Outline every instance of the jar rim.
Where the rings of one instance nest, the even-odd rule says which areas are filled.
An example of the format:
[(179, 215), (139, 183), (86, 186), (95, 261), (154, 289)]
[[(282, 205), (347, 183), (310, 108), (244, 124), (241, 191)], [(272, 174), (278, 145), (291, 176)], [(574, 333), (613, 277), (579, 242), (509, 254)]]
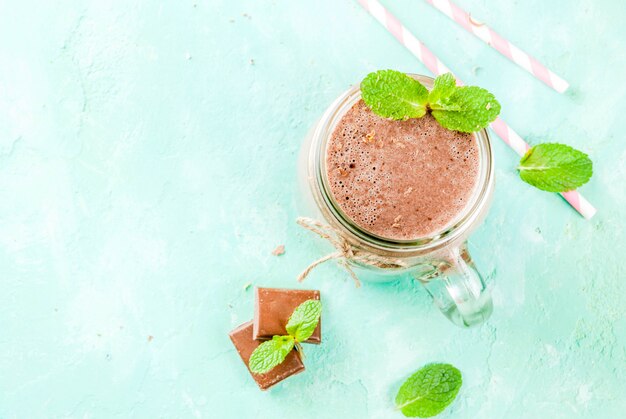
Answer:
[[(442, 247), (462, 236), (472, 227), (488, 205), (494, 182), (493, 153), (490, 139), (486, 129), (474, 133), (479, 149), (479, 179), (468, 203), (460, 214), (443, 230), (431, 236), (408, 240), (397, 240), (380, 237), (369, 232), (356, 224), (342, 209), (335, 199), (330, 189), (326, 167), (326, 158), (328, 144), (337, 124), (349, 109), (361, 99), (360, 86), (357, 84), (340, 95), (328, 108), (315, 128), (311, 145), (313, 157), (311, 174), (322, 198), (318, 205), (324, 204), (327, 208), (323, 213), (331, 218), (326, 220), (335, 228), (340, 230), (345, 237), (353, 242), (372, 247), (378, 250), (400, 252), (420, 252)], [(409, 73), (408, 75), (419, 81), (430, 90), (435, 80), (431, 77)]]

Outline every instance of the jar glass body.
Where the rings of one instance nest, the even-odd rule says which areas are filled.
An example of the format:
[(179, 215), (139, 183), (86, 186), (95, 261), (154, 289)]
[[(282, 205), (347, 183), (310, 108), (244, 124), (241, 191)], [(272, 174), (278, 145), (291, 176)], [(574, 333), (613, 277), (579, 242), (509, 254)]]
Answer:
[[(348, 260), (360, 279), (374, 281), (390, 280), (402, 273), (410, 272), (414, 278), (422, 282), (442, 311), (455, 323), (466, 326), (483, 322), (491, 313), (490, 290), (476, 269), (467, 250), (466, 241), (473, 230), (480, 225), (487, 213), (492, 199), (494, 183), (493, 153), (488, 133), (484, 129), (473, 134), (478, 144), (479, 160), (479, 174), (477, 184), (467, 205), (445, 229), (431, 236), (408, 241), (396, 241), (374, 236), (351, 221), (335, 201), (330, 191), (326, 167), (326, 148), (337, 124), (345, 113), (361, 99), (359, 86), (354, 86), (338, 97), (328, 108), (320, 119), (309, 131), (302, 144), (298, 165), (298, 181), (300, 192), (299, 206), (300, 214), (327, 224), (354, 248), (367, 253), (403, 261), (402, 267), (380, 267)], [(430, 90), (434, 79), (425, 76), (411, 75)]]

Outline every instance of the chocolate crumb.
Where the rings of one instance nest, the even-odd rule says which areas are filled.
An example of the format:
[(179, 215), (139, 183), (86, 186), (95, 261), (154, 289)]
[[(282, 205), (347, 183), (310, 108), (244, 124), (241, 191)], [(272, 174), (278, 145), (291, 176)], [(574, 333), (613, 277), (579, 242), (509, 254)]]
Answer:
[(153, 340), (153, 336), (151, 335), (150, 334), (147, 338), (147, 341), (150, 342)]
[(272, 252), (272, 254), (275, 256), (279, 256), (285, 253), (285, 246), (283, 245), (278, 245)]
[(407, 146), (402, 142), (403, 141), (396, 139), (398, 138), (392, 138), (392, 143), (396, 146), (403, 149)]
[(337, 168), (338, 172), (341, 177), (346, 177), (348, 175), (348, 171), (345, 170), (341, 168)]

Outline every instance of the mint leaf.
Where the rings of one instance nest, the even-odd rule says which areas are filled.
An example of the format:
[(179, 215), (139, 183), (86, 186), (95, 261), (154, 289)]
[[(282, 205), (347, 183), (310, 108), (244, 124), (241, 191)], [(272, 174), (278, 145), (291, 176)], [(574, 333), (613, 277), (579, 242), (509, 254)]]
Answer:
[(431, 108), (433, 104), (443, 106), (443, 105), (457, 89), (455, 77), (450, 73), (446, 73), (437, 77), (434, 82), (433, 88), (430, 92), (428, 98), (428, 102)]
[(317, 300), (307, 300), (298, 306), (291, 315), (287, 324), (286, 329), (289, 334), (294, 337), (297, 342), (302, 342), (308, 339), (313, 333), (319, 322), (322, 309), (321, 301)]
[(395, 402), (397, 406), (406, 417), (419, 417), (423, 418), (435, 416), (443, 411), (456, 397), (462, 384), (462, 377), (460, 371), (450, 364), (428, 364), (409, 377), (399, 389)]
[(593, 173), (592, 162), (586, 154), (567, 145), (554, 143), (546, 143), (534, 146), (523, 156), (518, 167), (521, 179), (527, 183), (540, 189), (551, 192), (563, 192), (575, 189), (588, 182)]
[(416, 80), (405, 74), (394, 70), (381, 70), (367, 75), (361, 83), (361, 92), (363, 100), (374, 113), (385, 118), (391, 118), (395, 120), (403, 120), (422, 117), (426, 112), (426, 106), (428, 95), (428, 90)]
[(272, 340), (267, 341), (258, 346), (251, 355), (249, 362), (249, 367), (252, 373), (259, 374), (266, 373), (284, 361), (284, 360), (294, 347), (294, 338), (291, 336), (274, 336)]
[(440, 98), (438, 102), (429, 104), (432, 114), (439, 123), (444, 127), (448, 129), (469, 133), (478, 131), (486, 127), (497, 118), (501, 108), (494, 95), (482, 88), (473, 86), (458, 87), (445, 101)]

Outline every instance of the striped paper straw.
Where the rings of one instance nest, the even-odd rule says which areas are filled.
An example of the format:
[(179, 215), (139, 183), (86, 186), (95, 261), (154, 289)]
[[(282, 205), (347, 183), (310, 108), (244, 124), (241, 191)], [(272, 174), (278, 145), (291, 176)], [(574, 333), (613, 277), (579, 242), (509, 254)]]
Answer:
[[(365, 9), (400, 42), (404, 46), (418, 58), (433, 74), (438, 75), (451, 71), (419, 40), (392, 14), (377, 0), (358, 0), (361, 6)], [(497, 135), (519, 155), (523, 156), (530, 147), (514, 130), (505, 123), (502, 119), (498, 118), (491, 125), (491, 127)], [(586, 219), (592, 218), (596, 214), (596, 210), (578, 191), (575, 190), (559, 194)], [(458, 78), (457, 83), (462, 83)]]
[(531, 56), (507, 40), (483, 23), (479, 22), (466, 12), (449, 0), (424, 0), (426, 1), (465, 29), (498, 51), (503, 55), (559, 93), (565, 92), (569, 88), (569, 83), (557, 75)]

